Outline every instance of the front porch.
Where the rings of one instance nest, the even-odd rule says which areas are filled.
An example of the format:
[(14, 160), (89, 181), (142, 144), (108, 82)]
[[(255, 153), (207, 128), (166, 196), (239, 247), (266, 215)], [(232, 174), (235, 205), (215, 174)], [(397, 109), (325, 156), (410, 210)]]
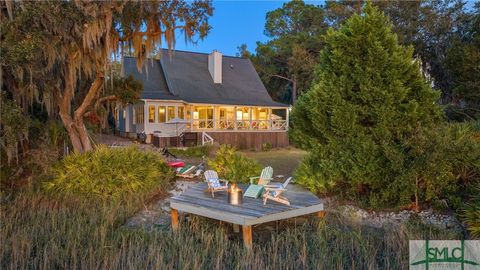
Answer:
[[(240, 106), (203, 104), (190, 104), (184, 103), (146, 100), (143, 104), (135, 106), (134, 111), (135, 116), (133, 119), (133, 125), (143, 125), (145, 134), (152, 134), (157, 133), (161, 136), (176, 136), (181, 133), (186, 132), (211, 132), (220, 131), (225, 132), (229, 131), (233, 132), (244, 131), (284, 131), (288, 130), (289, 115), (289, 107)], [(177, 125), (172, 123), (172, 119), (180, 119), (184, 122)]]
[[(283, 147), (288, 146), (288, 138), (287, 134), (289, 118), (289, 107), (283, 107), (218, 105), (210, 104), (191, 104), (180, 101), (152, 100), (142, 100), (142, 102), (119, 109), (118, 117), (119, 127), (123, 128), (123, 134), (130, 137), (142, 133), (147, 134), (147, 143), (154, 143), (157, 147), (202, 145), (213, 141), (222, 144), (231, 144), (240, 149), (261, 149), (262, 145), (268, 144), (272, 147)], [(190, 138), (190, 142), (185, 143), (184, 138), (186, 133)]]

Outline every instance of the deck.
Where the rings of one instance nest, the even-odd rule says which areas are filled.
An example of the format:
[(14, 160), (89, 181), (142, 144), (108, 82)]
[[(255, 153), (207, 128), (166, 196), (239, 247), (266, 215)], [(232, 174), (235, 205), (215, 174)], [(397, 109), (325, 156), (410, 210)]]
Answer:
[[(309, 214), (317, 213), (318, 216), (323, 216), (324, 212), (324, 207), (322, 201), (312, 193), (307, 191), (288, 191), (282, 194), (285, 197), (290, 201), (290, 205), (285, 205), (269, 200), (265, 206), (261, 198), (257, 199), (244, 197), (242, 205), (230, 205), (227, 200), (227, 192), (219, 192), (215, 193), (215, 198), (212, 198), (211, 193), (206, 193), (207, 183), (199, 183), (181, 194), (171, 198), (172, 218), (172, 229), (178, 229), (178, 211), (184, 212), (218, 220), (242, 226), (245, 245), (251, 248), (251, 231), (252, 225), (296, 217)], [(240, 184), (239, 186), (244, 192), (249, 185)]]

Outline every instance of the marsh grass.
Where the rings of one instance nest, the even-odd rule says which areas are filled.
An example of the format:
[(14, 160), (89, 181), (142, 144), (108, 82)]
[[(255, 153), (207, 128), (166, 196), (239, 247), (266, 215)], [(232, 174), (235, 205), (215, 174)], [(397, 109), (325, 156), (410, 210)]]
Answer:
[(116, 201), (99, 203), (91, 200), (69, 198), (60, 201), (38, 192), (22, 191), (9, 201), (4, 201), (1, 206), (0, 269), (408, 269), (408, 239), (457, 239), (461, 237), (448, 232), (415, 225), (382, 230), (356, 226), (334, 215), (329, 216), (320, 222), (313, 218), (302, 225), (290, 226), (276, 232), (271, 232), (266, 237), (259, 237), (260, 229), (254, 228), (254, 249), (249, 253), (243, 248), (240, 236), (230, 240), (225, 229), (217, 223), (198, 217), (182, 219), (181, 230), (177, 233), (173, 233), (169, 230), (160, 230), (146, 231), (142, 229), (130, 229), (123, 226), (127, 218), (142, 207), (143, 200), (139, 197), (122, 202)]

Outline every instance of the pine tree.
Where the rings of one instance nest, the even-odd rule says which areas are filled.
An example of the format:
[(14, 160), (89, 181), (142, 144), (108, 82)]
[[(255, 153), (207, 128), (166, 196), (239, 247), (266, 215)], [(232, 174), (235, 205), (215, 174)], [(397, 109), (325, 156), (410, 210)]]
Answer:
[(318, 66), (312, 88), (300, 98), (293, 109), (291, 137), (302, 147), (309, 150), (310, 154), (302, 163), (297, 172), (297, 181), (316, 191), (329, 191), (333, 189), (342, 192), (350, 198), (361, 197), (371, 205), (399, 204), (408, 202), (415, 186), (397, 176), (405, 174), (405, 167), (409, 160), (409, 142), (423, 129), (433, 127), (442, 119), (440, 107), (436, 103), (440, 94), (435, 92), (421, 74), (419, 63), (413, 59), (413, 48), (399, 45), (396, 35), (392, 31), (392, 26), (385, 15), (368, 2), (362, 14), (352, 16), (336, 31), (330, 29), (325, 36), (325, 46), (321, 53), (321, 62)]

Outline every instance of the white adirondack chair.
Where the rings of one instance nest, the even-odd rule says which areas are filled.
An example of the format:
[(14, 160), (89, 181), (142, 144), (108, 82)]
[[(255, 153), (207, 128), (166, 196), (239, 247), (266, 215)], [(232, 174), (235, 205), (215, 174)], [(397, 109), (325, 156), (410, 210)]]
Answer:
[(254, 177), (250, 177), (250, 184), (255, 184), (254, 182), (257, 178), (258, 180), (257, 186), (258, 185), (268, 185), (273, 178), (273, 168), (269, 166), (263, 169), (260, 176)]
[[(212, 197), (214, 197), (214, 193), (220, 191), (227, 191), (228, 189), (228, 181), (221, 179), (219, 179), (218, 174), (216, 171), (210, 170), (208, 170), (204, 172), (204, 176), (206, 181), (208, 185), (208, 189), (207, 190), (212, 193)], [(220, 183), (223, 182), (224, 184)]]
[(272, 200), (283, 204), (290, 205), (290, 203), (287, 198), (286, 198), (280, 195), (287, 190), (286, 188), (290, 181), (291, 181), (292, 177), (289, 177), (283, 184), (277, 185), (266, 185), (265, 187), (265, 191), (263, 195), (263, 200), (264, 206), (267, 202), (267, 200)]

